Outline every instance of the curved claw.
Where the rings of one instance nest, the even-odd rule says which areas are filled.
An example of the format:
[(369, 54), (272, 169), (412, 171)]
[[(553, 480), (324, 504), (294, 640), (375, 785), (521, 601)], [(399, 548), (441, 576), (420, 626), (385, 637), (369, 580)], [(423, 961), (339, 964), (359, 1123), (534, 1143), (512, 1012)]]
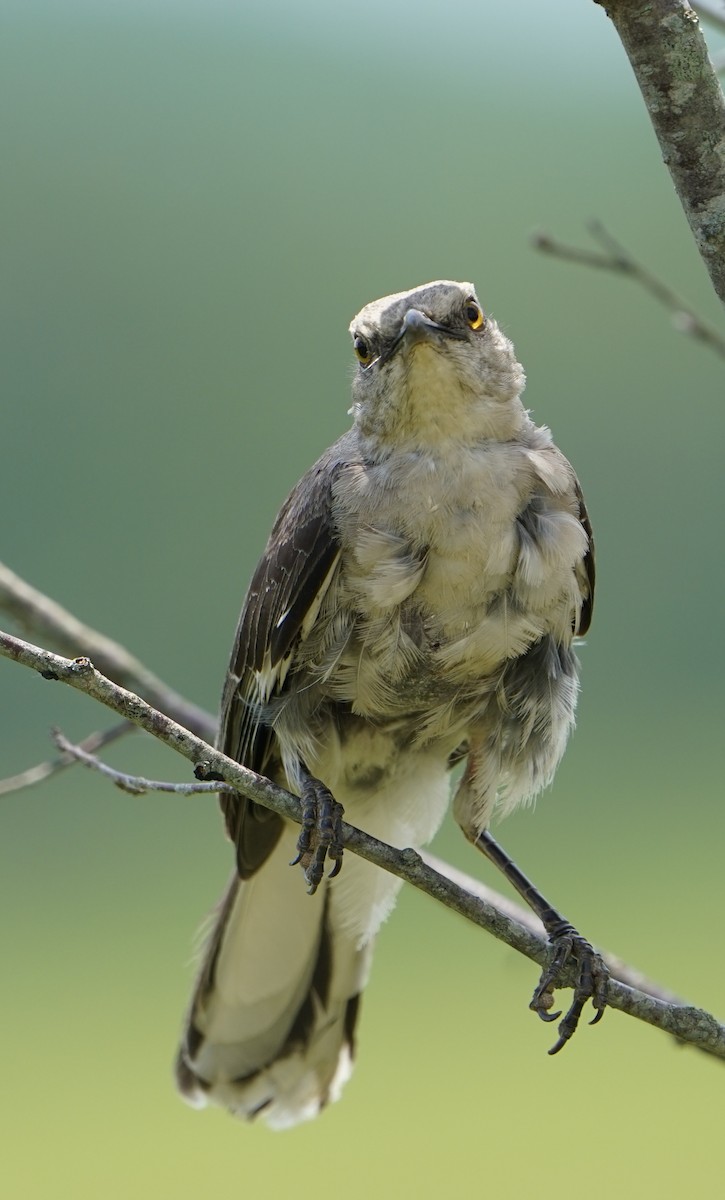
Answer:
[(591, 999), (596, 1012), (590, 1024), (597, 1024), (603, 1016), (606, 1006), (606, 995), (609, 972), (601, 957), (586, 940), (571, 927), (567, 925), (551, 937), (552, 955), (549, 964), (544, 969), (530, 1006), (545, 1022), (552, 1022), (560, 1017), (561, 1013), (552, 1014), (546, 1011), (546, 999), (552, 997), (554, 989), (562, 978), (564, 970), (572, 958), (576, 959), (578, 970), (572, 1002), (559, 1026), (559, 1039), (547, 1053), (554, 1055), (560, 1052), (576, 1031), (582, 1011), (587, 1000)]
[(530, 1004), (530, 1006), (537, 1014), (541, 1020), (547, 1023), (551, 1023), (559, 1019), (562, 1015), (561, 1010), (553, 1013), (550, 1013), (540, 1008), (537, 1008)]
[(297, 845), (297, 855), (290, 865), (301, 865), (308, 885), (307, 892), (311, 895), (315, 893), (324, 876), (326, 860), (334, 861), (328, 878), (336, 876), (341, 869), (343, 852), (341, 829), (343, 809), (325, 785), (310, 775), (304, 773), (301, 798), (302, 808), (302, 826)]
[(569, 1040), (576, 1030), (583, 1007), (589, 997), (586, 993), (575, 989), (574, 998), (570, 1007), (559, 1026), (559, 1038), (554, 1046), (547, 1052), (551, 1055), (558, 1053)]

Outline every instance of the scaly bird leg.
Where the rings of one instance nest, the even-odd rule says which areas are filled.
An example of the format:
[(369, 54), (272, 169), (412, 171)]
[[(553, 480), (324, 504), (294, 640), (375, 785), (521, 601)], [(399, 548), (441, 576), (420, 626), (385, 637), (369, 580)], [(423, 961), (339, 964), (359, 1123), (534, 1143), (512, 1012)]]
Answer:
[(578, 969), (573, 1001), (559, 1026), (559, 1038), (548, 1054), (556, 1054), (561, 1050), (576, 1030), (581, 1013), (586, 1002), (590, 997), (596, 1013), (590, 1024), (596, 1024), (601, 1018), (606, 1007), (609, 972), (602, 958), (574, 927), (553, 908), (488, 832), (484, 830), (473, 843), (486, 857), (500, 869), (520, 895), (541, 920), (550, 940), (551, 952), (548, 964), (544, 968), (529, 1006), (544, 1021), (551, 1022), (561, 1017), (561, 1012), (551, 1013), (554, 992), (572, 958), (576, 961)]

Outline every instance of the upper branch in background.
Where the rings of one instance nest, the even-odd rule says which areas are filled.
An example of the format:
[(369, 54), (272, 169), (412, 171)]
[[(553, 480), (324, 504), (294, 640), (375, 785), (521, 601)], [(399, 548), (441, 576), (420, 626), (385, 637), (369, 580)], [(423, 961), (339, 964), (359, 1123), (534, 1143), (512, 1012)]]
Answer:
[(645, 288), (654, 298), (671, 312), (673, 325), (677, 330), (710, 347), (721, 357), (725, 358), (725, 335), (701, 318), (677, 293), (630, 254), (605, 228), (600, 222), (591, 222), (588, 228), (591, 235), (602, 249), (598, 251), (571, 246), (558, 241), (549, 234), (540, 233), (533, 236), (532, 243), (536, 249), (563, 260), (629, 277)]
[(627, 0), (594, 0), (603, 6), (614, 24), (632, 66), (670, 174), (717, 295), (725, 304), (725, 98), (711, 63), (696, 12), (683, 0), (649, 0), (648, 4)]

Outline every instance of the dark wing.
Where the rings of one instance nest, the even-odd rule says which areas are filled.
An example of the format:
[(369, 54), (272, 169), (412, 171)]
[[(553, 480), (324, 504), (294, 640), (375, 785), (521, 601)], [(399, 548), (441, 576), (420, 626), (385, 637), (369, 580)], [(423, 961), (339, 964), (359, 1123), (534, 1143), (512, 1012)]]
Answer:
[(575, 483), (575, 490), (579, 505), (579, 520), (587, 535), (589, 542), (589, 547), (581, 565), (580, 587), (582, 595), (582, 606), (578, 624), (575, 630), (576, 635), (581, 636), (586, 634), (591, 624), (594, 602), (595, 580), (595, 554), (593, 532), (580, 484), (577, 479)]
[[(266, 721), (269, 700), (282, 694), (305, 619), (312, 622), (339, 560), (339, 545), (332, 517), (331, 491), (341, 465), (338, 445), (330, 449), (301, 480), (283, 505), (251, 582), (240, 617), (223, 694), (218, 746), (225, 754), (258, 773), (268, 774), (276, 756), (274, 731)], [(257, 870), (274, 848), (282, 829), (282, 817), (239, 795), (221, 794), (220, 801), (229, 837), (236, 844), (238, 872), (245, 879)]]

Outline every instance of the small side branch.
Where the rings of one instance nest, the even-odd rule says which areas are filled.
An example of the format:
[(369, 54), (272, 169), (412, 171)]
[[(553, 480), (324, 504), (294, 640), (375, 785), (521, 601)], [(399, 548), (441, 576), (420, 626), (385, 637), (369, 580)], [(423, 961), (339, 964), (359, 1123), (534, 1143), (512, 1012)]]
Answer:
[(88, 744), (90, 739), (76, 745), (67, 739), (59, 729), (55, 728), (52, 732), (53, 739), (67, 762), (77, 762), (101, 774), (121, 790), (133, 795), (139, 796), (152, 792), (187, 796), (197, 794), (217, 794), (221, 792), (235, 793), (235, 789), (230, 785), (222, 782), (200, 781), (189, 783), (153, 780), (144, 777), (123, 772), (106, 764), (90, 751)]
[[(197, 772), (218, 777), (236, 790), (293, 821), (300, 822), (300, 805), (297, 797), (232, 760), (135, 695), (98, 673), (86, 656), (71, 661), (5, 633), (0, 633), (0, 654), (41, 674), (45, 679), (61, 681), (85, 693), (142, 728), (196, 765)], [(343, 822), (342, 833), (345, 846), (368, 861), (406, 881), (483, 928), (540, 965), (547, 960), (547, 939), (429, 866), (419, 853), (411, 849), (398, 850)], [(714, 1056), (725, 1059), (725, 1028), (710, 1014), (693, 1006), (677, 1004), (613, 979), (609, 983), (608, 1002), (611, 1007), (637, 1017)]]

